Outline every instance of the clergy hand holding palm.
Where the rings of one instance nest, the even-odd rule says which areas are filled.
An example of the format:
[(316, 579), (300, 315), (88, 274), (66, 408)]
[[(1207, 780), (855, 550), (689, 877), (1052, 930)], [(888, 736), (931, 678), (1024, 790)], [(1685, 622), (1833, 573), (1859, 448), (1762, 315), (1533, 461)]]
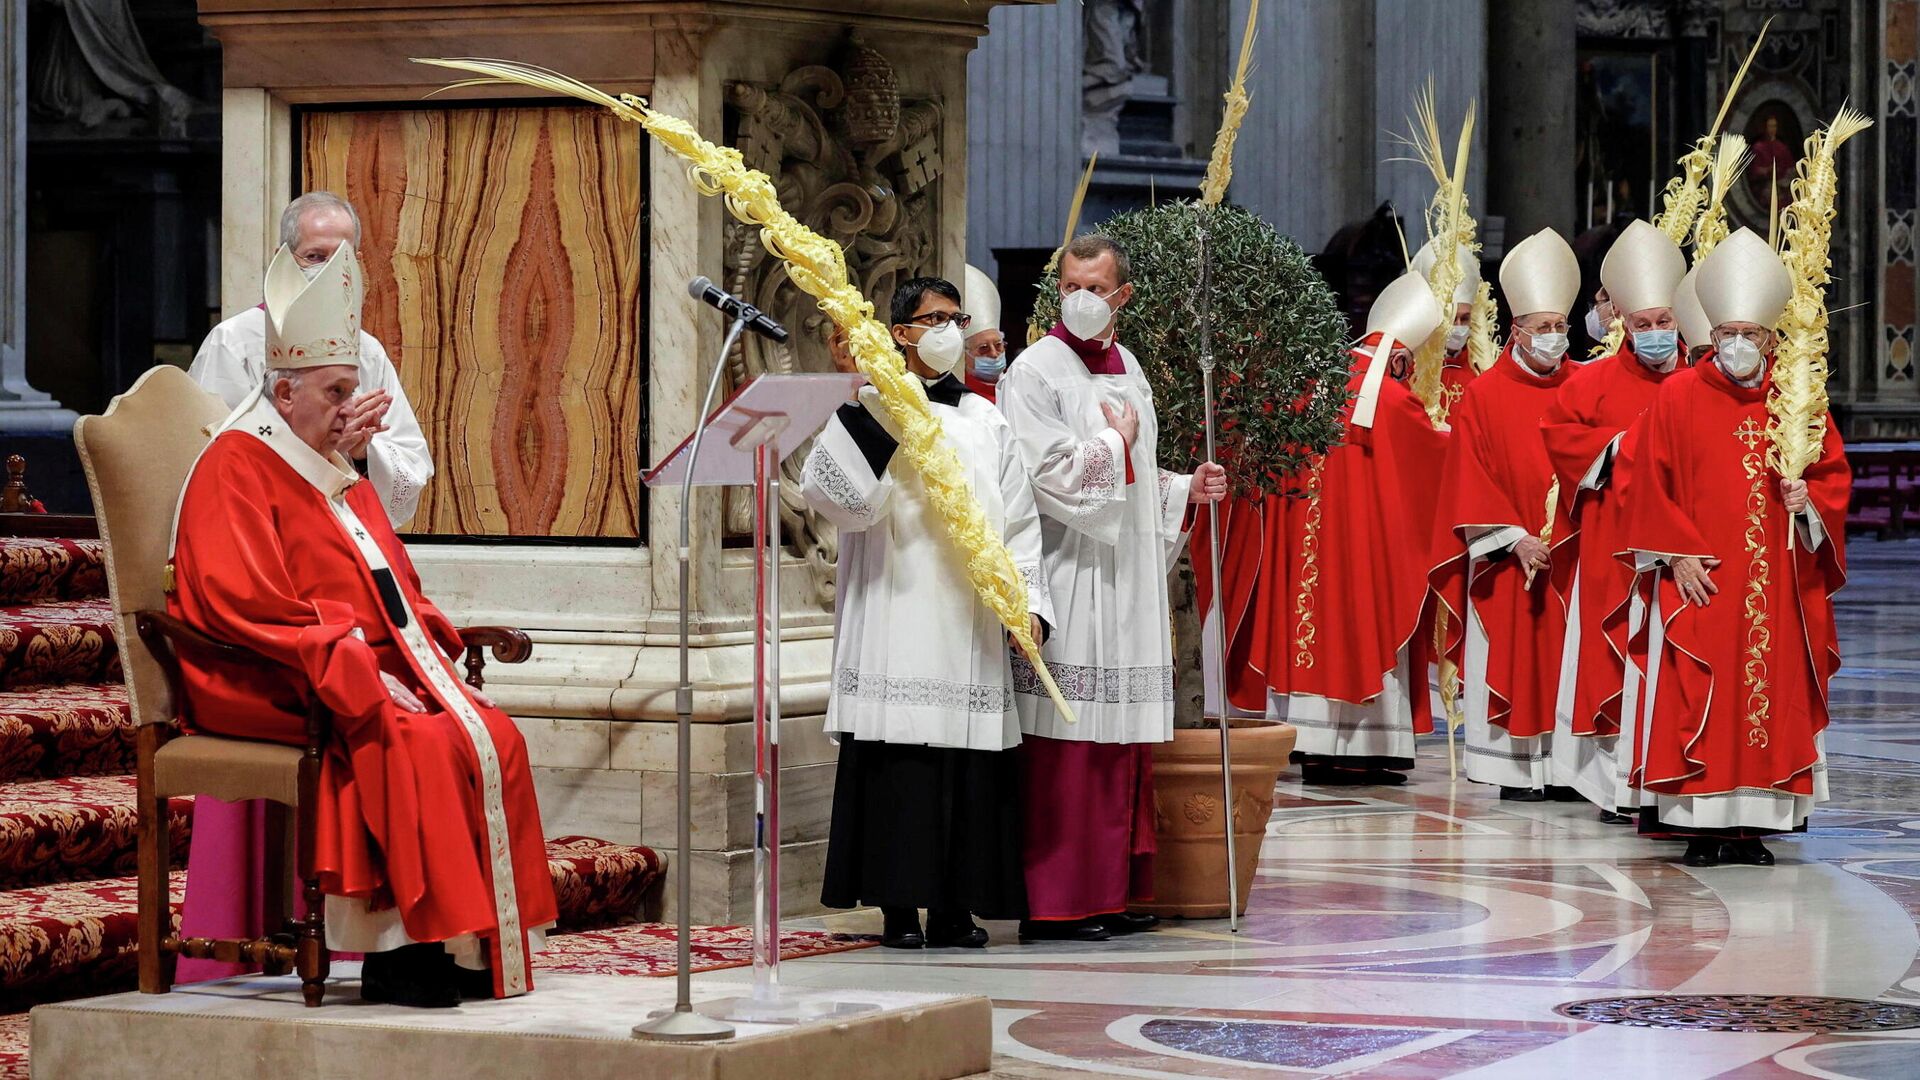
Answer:
[(1522, 567), (1531, 577), (1550, 568), (1551, 562), (1550, 547), (1538, 537), (1527, 536), (1516, 543), (1513, 552)]
[(1806, 482), (1798, 479), (1792, 480), (1782, 479), (1780, 486), (1780, 491), (1785, 509), (1791, 514), (1800, 514), (1805, 512), (1809, 507), (1808, 488)]

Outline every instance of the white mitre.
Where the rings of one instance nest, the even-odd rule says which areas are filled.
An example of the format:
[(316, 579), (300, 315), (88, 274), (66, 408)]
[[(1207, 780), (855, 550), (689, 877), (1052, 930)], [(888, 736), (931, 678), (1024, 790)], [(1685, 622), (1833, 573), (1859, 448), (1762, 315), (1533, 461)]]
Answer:
[(360, 326), (363, 286), (359, 264), (351, 244), (343, 241), (312, 280), (306, 279), (289, 247), (283, 244), (268, 267), (265, 282), (267, 365), (268, 369), (360, 364)]
[(1672, 307), (1677, 286), (1687, 271), (1686, 259), (1676, 244), (1663, 232), (1644, 220), (1636, 219), (1630, 223), (1609, 249), (1602, 262), (1600, 276), (1614, 309), (1623, 317), (1642, 310)]
[(1381, 333), (1381, 339), (1373, 350), (1361, 389), (1354, 406), (1352, 421), (1357, 427), (1370, 428), (1373, 424), (1381, 385), (1386, 375), (1387, 361), (1396, 344), (1417, 352), (1448, 319), (1433, 295), (1430, 285), (1420, 274), (1410, 270), (1392, 282), (1378, 294), (1366, 321), (1365, 336)]
[(992, 280), (984, 272), (969, 264), (965, 268), (963, 295), (963, 307), (972, 317), (966, 334), (968, 338), (989, 330), (999, 330), (1001, 303), (997, 289)]
[(1689, 348), (1710, 344), (1712, 325), (1701, 306), (1697, 291), (1699, 268), (1695, 267), (1688, 271), (1675, 290), (1673, 307), (1682, 337)]
[(1771, 329), (1777, 325), (1793, 293), (1793, 276), (1768, 243), (1751, 230), (1744, 227), (1719, 243), (1699, 266), (1696, 289), (1703, 312), (1710, 325), (1716, 328), (1734, 322), (1756, 324)]
[[(1478, 258), (1464, 245), (1457, 245), (1455, 251), (1457, 265), (1460, 271), (1460, 280), (1454, 291), (1454, 304), (1469, 304), (1475, 301), (1482, 278)], [(1413, 257), (1409, 268), (1431, 282), (1432, 272), (1437, 260), (1433, 242), (1429, 240)]]
[(1499, 281), (1513, 319), (1542, 312), (1564, 316), (1570, 313), (1580, 293), (1581, 277), (1578, 260), (1569, 244), (1560, 234), (1550, 228), (1541, 230), (1521, 241), (1506, 254), (1499, 269)]

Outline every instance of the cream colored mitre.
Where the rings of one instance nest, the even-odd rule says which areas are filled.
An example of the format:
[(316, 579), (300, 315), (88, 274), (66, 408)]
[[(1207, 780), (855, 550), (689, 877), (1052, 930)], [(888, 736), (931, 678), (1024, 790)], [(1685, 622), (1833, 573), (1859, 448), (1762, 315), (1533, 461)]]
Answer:
[[(1478, 258), (1464, 245), (1456, 245), (1456, 262), (1461, 274), (1460, 280), (1454, 291), (1454, 304), (1469, 304), (1475, 301), (1482, 279)], [(1431, 239), (1413, 256), (1409, 268), (1430, 281), (1437, 258)]]
[(1580, 294), (1581, 276), (1578, 260), (1569, 244), (1560, 234), (1550, 228), (1540, 230), (1513, 247), (1502, 260), (1499, 271), (1499, 282), (1513, 318), (1544, 312), (1566, 316)]
[(1373, 349), (1360, 392), (1355, 401), (1351, 422), (1360, 427), (1372, 427), (1389, 357), (1396, 343), (1417, 352), (1448, 318), (1434, 298), (1428, 282), (1416, 272), (1408, 270), (1379, 293), (1368, 315), (1364, 334), (1381, 333), (1381, 339)]
[(984, 331), (999, 330), (1001, 303), (997, 289), (992, 280), (984, 272), (969, 264), (965, 268), (963, 294), (963, 308), (973, 317), (965, 335), (969, 338)]
[(358, 365), (360, 358), (360, 323), (363, 289), (360, 267), (351, 243), (342, 242), (312, 281), (306, 279), (289, 247), (283, 244), (268, 267), (264, 286), (267, 320), (267, 368), (305, 368), (332, 365)]
[(1672, 307), (1677, 286), (1687, 271), (1686, 259), (1676, 244), (1663, 232), (1644, 220), (1636, 219), (1616, 239), (1603, 259), (1600, 272), (1601, 281), (1614, 308), (1623, 317), (1642, 310)]
[(1689, 270), (1675, 290), (1673, 307), (1681, 335), (1689, 348), (1710, 344), (1712, 325), (1701, 306), (1697, 291), (1699, 267)]
[(1742, 228), (1718, 244), (1699, 267), (1696, 289), (1703, 313), (1713, 328), (1735, 322), (1752, 323), (1772, 329), (1778, 322), (1793, 294), (1793, 276), (1767, 242), (1749, 229)]

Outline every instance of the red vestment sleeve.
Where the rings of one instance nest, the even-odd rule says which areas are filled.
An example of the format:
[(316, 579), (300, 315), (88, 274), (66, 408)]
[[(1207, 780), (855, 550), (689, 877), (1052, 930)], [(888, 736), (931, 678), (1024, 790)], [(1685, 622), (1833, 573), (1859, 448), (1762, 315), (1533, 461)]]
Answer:
[(180, 541), (175, 568), (183, 593), (194, 598), (193, 622), (214, 638), (245, 648), (304, 674), (309, 685), (344, 729), (375, 716), (389, 699), (373, 649), (354, 633), (356, 622), (353, 608), (338, 601), (301, 599), (284, 558), (272, 489), (276, 483), (243, 455), (210, 451), (200, 466), (214, 473), (192, 485), (181, 509)]
[(1577, 501), (1580, 483), (1596, 460), (1625, 428), (1603, 422), (1600, 418), (1601, 391), (1605, 385), (1604, 372), (1597, 365), (1578, 372), (1568, 380), (1542, 418), (1540, 426), (1547, 451), (1562, 488), (1562, 504), (1570, 506)]

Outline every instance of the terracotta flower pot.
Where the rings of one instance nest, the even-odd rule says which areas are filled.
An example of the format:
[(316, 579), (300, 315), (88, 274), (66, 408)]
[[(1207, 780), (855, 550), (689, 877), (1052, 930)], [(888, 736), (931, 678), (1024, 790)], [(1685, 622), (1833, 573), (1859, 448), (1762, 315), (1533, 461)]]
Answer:
[[(1171, 742), (1156, 745), (1153, 756), (1157, 853), (1154, 862), (1154, 900), (1132, 909), (1165, 917), (1226, 918), (1225, 841), (1220, 810), (1222, 799), (1220, 740), (1217, 728), (1179, 728)], [(1245, 913), (1267, 823), (1272, 811), (1275, 782), (1296, 742), (1297, 732), (1289, 723), (1237, 718), (1232, 724), (1237, 903), (1239, 912)]]

